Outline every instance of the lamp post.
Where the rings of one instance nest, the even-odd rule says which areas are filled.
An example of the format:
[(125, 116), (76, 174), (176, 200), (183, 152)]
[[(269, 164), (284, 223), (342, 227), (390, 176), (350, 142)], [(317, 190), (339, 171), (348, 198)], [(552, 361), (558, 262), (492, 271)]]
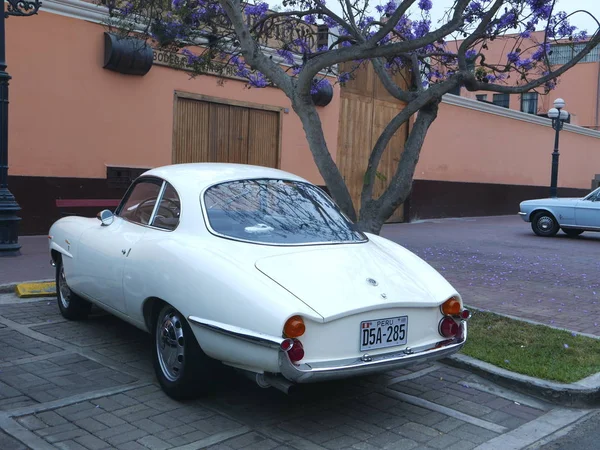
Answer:
[(20, 208), (15, 198), (8, 188), (8, 124), (9, 82), (11, 78), (6, 71), (7, 67), (5, 53), (5, 19), (9, 16), (29, 16), (37, 14), (42, 1), (36, 0), (31, 1), (23, 0), (6, 0), (4, 14), (0, 14), (0, 256), (13, 256), (18, 254), (21, 246), (18, 242), (18, 227), (20, 219), (17, 215)]
[(554, 150), (552, 154), (552, 169), (551, 178), (550, 197), (557, 197), (557, 183), (559, 160), (559, 134), (563, 127), (564, 122), (569, 119), (569, 113), (563, 109), (565, 106), (565, 100), (559, 98), (554, 101), (554, 107), (549, 110), (548, 117), (552, 119), (552, 127), (555, 131), (555, 139)]

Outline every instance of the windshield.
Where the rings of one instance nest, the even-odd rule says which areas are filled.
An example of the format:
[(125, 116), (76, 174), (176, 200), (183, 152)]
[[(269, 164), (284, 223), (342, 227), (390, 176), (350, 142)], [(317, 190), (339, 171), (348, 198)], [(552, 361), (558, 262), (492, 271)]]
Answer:
[(297, 244), (359, 242), (365, 242), (367, 237), (355, 229), (353, 224), (342, 214), (334, 203), (317, 187), (307, 183), (273, 179), (255, 179), (227, 182), (210, 187), (204, 194), (204, 203), (210, 227), (214, 232), (227, 237), (259, 243), (292, 245)]
[(599, 187), (587, 195), (584, 199), (584, 200), (588, 200), (597, 199), (600, 195), (600, 187)]

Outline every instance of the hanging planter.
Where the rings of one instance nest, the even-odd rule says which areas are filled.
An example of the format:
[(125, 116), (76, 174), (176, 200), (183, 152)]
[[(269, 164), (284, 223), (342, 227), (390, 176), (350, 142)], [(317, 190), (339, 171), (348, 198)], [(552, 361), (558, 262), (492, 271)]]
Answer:
[(317, 106), (323, 107), (328, 105), (332, 101), (333, 97), (333, 87), (329, 81), (325, 79), (320, 80), (313, 80), (314, 85), (311, 91), (311, 95), (313, 103)]
[(113, 71), (125, 74), (143, 76), (149, 71), (153, 63), (153, 50), (144, 40), (128, 37), (119, 36), (105, 32), (104, 68)]

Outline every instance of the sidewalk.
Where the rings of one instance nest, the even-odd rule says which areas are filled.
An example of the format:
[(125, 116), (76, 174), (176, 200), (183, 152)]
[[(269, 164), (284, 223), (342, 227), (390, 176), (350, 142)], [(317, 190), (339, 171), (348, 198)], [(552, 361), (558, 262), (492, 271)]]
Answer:
[(21, 255), (12, 257), (0, 257), (0, 285), (4, 284), (27, 281), (53, 280), (55, 277), (54, 269), (50, 264), (50, 256), (48, 248), (48, 238), (45, 236), (23, 236), (18, 238), (21, 245)]

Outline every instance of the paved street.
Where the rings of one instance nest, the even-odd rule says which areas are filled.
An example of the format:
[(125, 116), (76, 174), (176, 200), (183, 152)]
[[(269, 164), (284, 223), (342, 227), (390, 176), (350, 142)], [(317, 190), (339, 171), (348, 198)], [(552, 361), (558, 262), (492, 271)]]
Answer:
[(466, 304), (573, 330), (600, 336), (600, 238), (600, 233), (587, 232), (575, 239), (569, 238), (561, 232), (554, 238), (541, 238), (532, 233), (530, 225), (515, 215), (467, 219), (445, 219), (406, 224), (386, 226), (381, 234), (403, 245), (423, 258), (437, 269), (460, 291)]
[(390, 448), (405, 449), (517, 449), (533, 443), (587, 415), (589, 411), (560, 408), (504, 390), (467, 372), (437, 363), (389, 373), (385, 375), (303, 387), (296, 395), (288, 396), (274, 389), (263, 390), (233, 371), (225, 370), (221, 382), (210, 397), (191, 402), (178, 403), (165, 396), (156, 384), (151, 367), (149, 336), (113, 317), (98, 311), (84, 322), (67, 322), (59, 315), (55, 299), (25, 301), (4, 293), (0, 299), (0, 425), (6, 434), (0, 434), (0, 446), (3, 450), (24, 449), (110, 449), (134, 450), (175, 448), (181, 450), (208, 448), (221, 449), (332, 449), (343, 448), (366, 449)]

